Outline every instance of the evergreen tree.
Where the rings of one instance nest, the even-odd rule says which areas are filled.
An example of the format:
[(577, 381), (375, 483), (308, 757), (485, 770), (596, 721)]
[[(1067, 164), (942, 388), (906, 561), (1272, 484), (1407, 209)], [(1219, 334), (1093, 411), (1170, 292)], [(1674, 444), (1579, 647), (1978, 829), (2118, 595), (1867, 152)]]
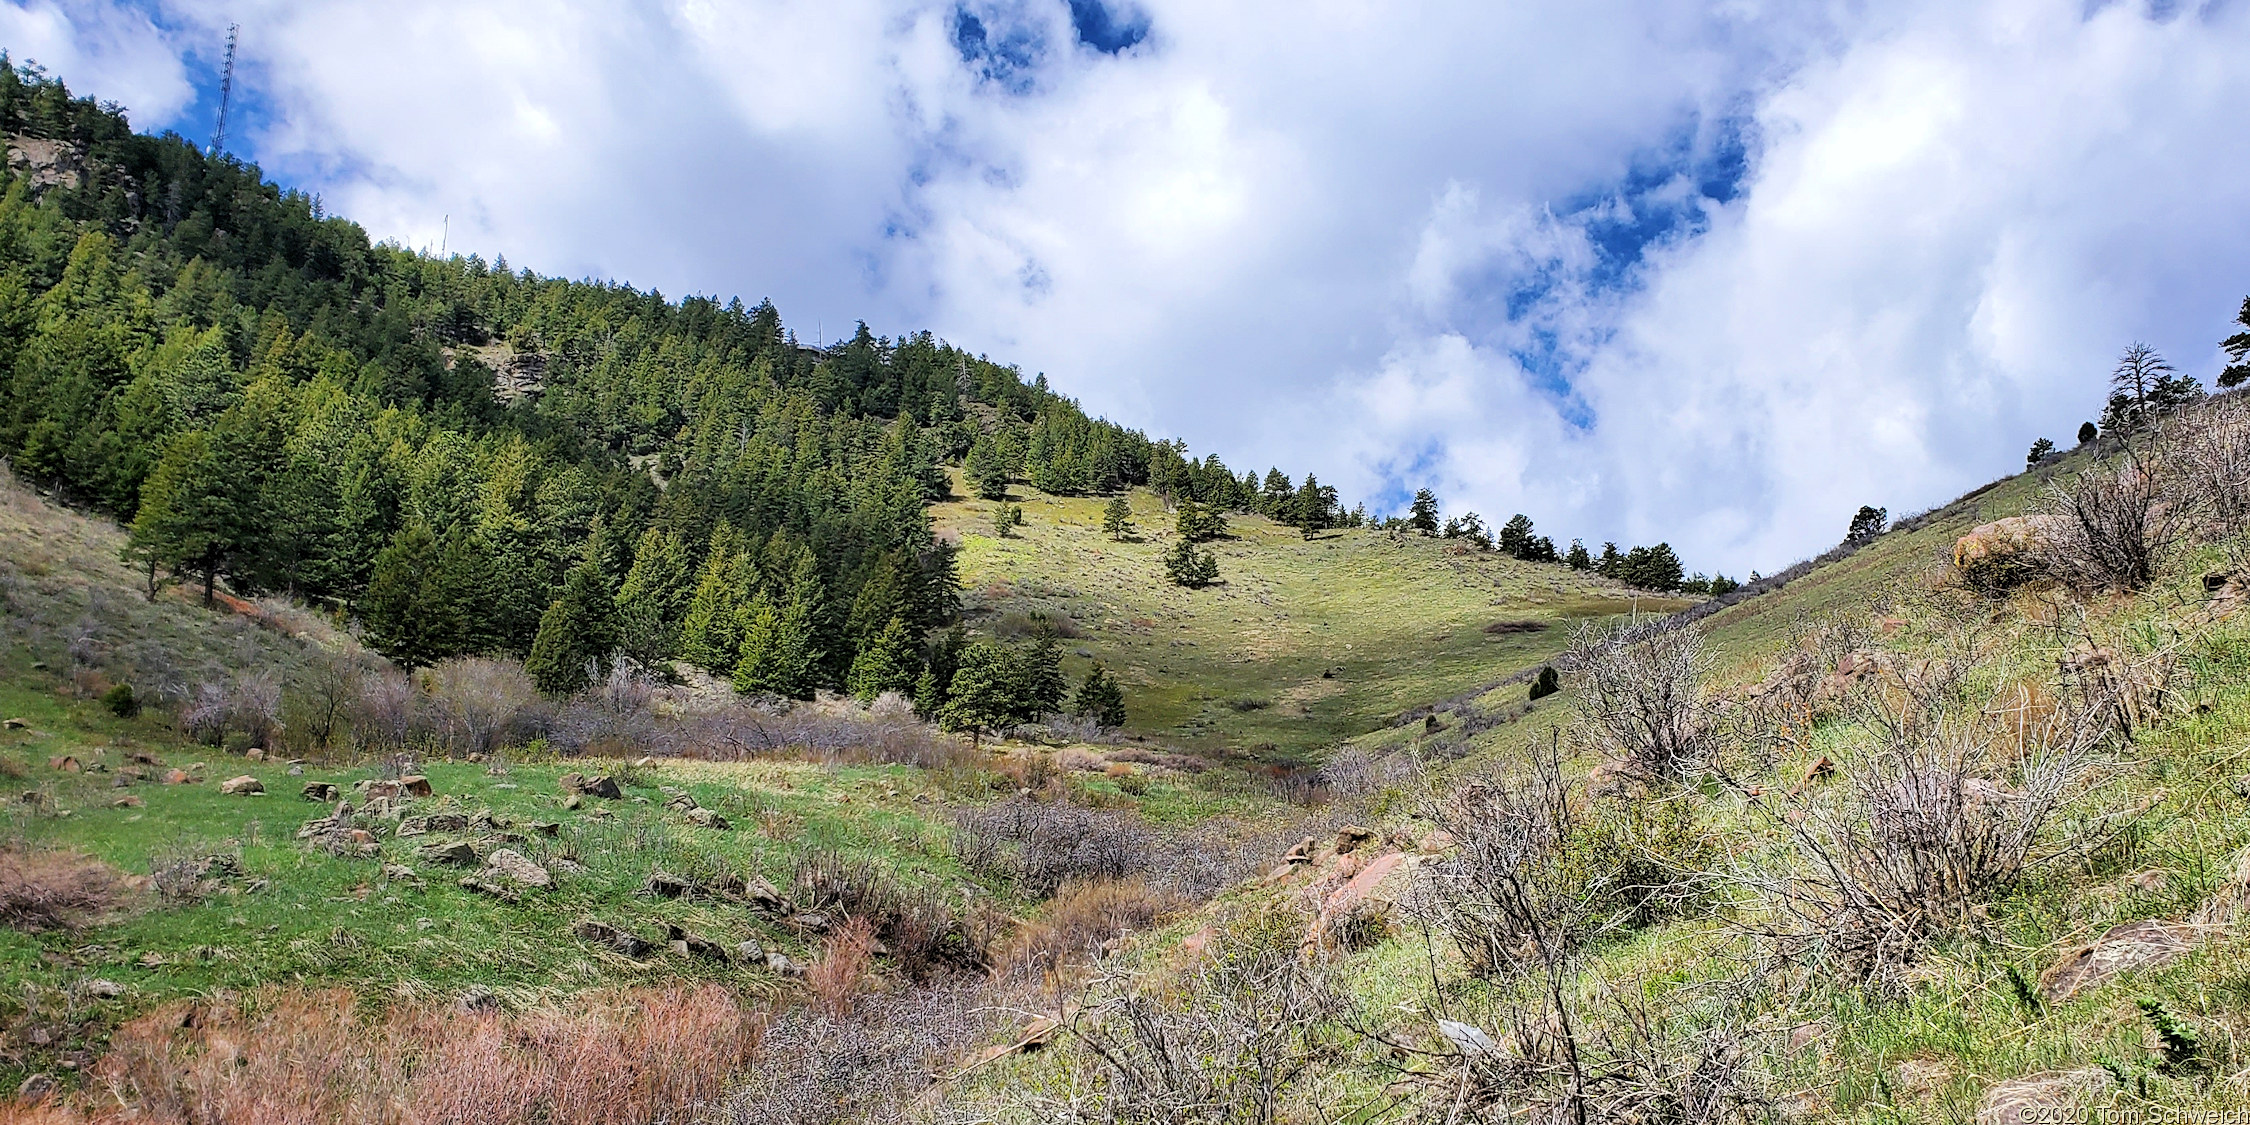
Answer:
[(2226, 338), (2221, 345), (2228, 357), (2229, 363), (2215, 381), (2220, 388), (2231, 389), (2250, 381), (2250, 297), (2245, 297), (2235, 322), (2246, 330), (2235, 333)]
[(682, 627), (696, 590), (691, 586), (684, 547), (677, 536), (653, 527), (644, 532), (635, 548), (633, 562), (617, 595), (619, 646), (625, 654), (644, 667), (661, 668), (679, 651)]
[(1651, 547), (1633, 547), (1617, 564), (1617, 577), (1630, 584), (1650, 591), (1667, 592), (1680, 590), (1683, 580), (1683, 567), (1675, 552), (1664, 542)]
[(729, 674), (737, 661), (739, 645), (739, 595), (749, 567), (738, 551), (738, 540), (730, 526), (722, 525), (712, 536), (699, 577), (683, 618), (679, 651), (683, 658), (715, 674)]
[(746, 693), (762, 692), (794, 699), (811, 699), (820, 655), (815, 644), (813, 614), (814, 590), (800, 589), (782, 606), (777, 608), (768, 593), (761, 591), (746, 608), (742, 616), (740, 653), (732, 678), (736, 690)]
[(1407, 526), (1425, 535), (1434, 535), (1439, 531), (1438, 510), (1438, 501), (1433, 491), (1427, 488), (1418, 489), (1411, 504)]
[(1603, 577), (1617, 579), (1622, 577), (1623, 558), (1614, 542), (1605, 541), (1595, 571)]
[(418, 520), (404, 527), (375, 558), (372, 578), (359, 606), (368, 645), (408, 672), (448, 657), (454, 625), (446, 616), (450, 607), (433, 606), (428, 580), (437, 568), (438, 544), (427, 526)]
[(1313, 474), (1308, 473), (1303, 484), (1295, 492), (1290, 503), (1288, 522), (1297, 528), (1305, 539), (1310, 540), (1316, 532), (1330, 525), (1333, 506), (1333, 491), (1320, 485)]
[(2027, 453), (2026, 465), (2027, 469), (2034, 468), (2044, 459), (2054, 451), (2055, 447), (2053, 440), (2042, 437), (2034, 442)]
[(1516, 513), (1504, 524), (1498, 536), (1498, 546), (1501, 551), (1519, 559), (1531, 557), (1534, 542), (1533, 521), (1523, 513)]
[(1014, 654), (1015, 697), (1018, 704), (1017, 718), (1022, 722), (1036, 722), (1043, 716), (1061, 711), (1069, 688), (1061, 668), (1060, 646), (1050, 631), (1042, 631), (1032, 644), (1020, 647)]
[(1541, 667), (1528, 692), (1529, 700), (1536, 701), (1559, 692), (1559, 677), (1555, 669), (1550, 664)]
[(2111, 391), (2101, 427), (2112, 432), (2135, 430), (2203, 395), (2201, 385), (2193, 377), (2181, 376), (2152, 347), (2136, 341), (2123, 352), (2111, 376)]
[(1165, 564), (1167, 578), (1175, 584), (1191, 588), (1201, 588), (1217, 580), (1219, 565), (1211, 552), (1198, 552), (1192, 542), (1182, 537), (1166, 555)]
[(1887, 509), (1864, 505), (1852, 518), (1846, 536), (1846, 543), (1863, 543), (1883, 534), (1887, 523)]
[(971, 448), (964, 463), (964, 474), (976, 495), (987, 500), (1004, 500), (1012, 477), (1006, 455), (995, 438), (988, 435), (980, 438)]
[(1179, 502), (1175, 529), (1186, 543), (1199, 543), (1225, 536), (1228, 532), (1228, 525), (1223, 516), (1215, 509), (1191, 500), (1184, 499)]
[(1127, 718), (1122, 687), (1098, 660), (1090, 667), (1076, 694), (1074, 701), (1074, 712), (1091, 719), (1100, 727), (1114, 728), (1123, 726)]
[(853, 661), (847, 680), (847, 690), (863, 701), (872, 701), (883, 692), (890, 691), (908, 694), (916, 691), (920, 671), (917, 651), (904, 620), (895, 616), (878, 633), (862, 646)]
[(571, 695), (587, 687), (616, 646), (615, 602), (598, 559), (589, 551), (589, 558), (572, 569), (560, 594), (543, 614), (524, 669), (541, 692), (553, 697)]
[(1565, 560), (1568, 566), (1572, 569), (1578, 571), (1587, 571), (1593, 567), (1593, 561), (1582, 540), (1573, 538)]
[(1740, 583), (1722, 574), (1715, 573), (1710, 580), (1708, 586), (1708, 592), (1714, 597), (1723, 596), (1740, 588)]
[(958, 669), (952, 675), (946, 700), (937, 713), (940, 725), (948, 730), (971, 732), (973, 741), (985, 731), (1000, 731), (1012, 725), (1017, 714), (1015, 663), (1007, 652), (991, 642), (977, 640), (960, 653)]
[(1021, 521), (1020, 509), (1011, 505), (1000, 505), (995, 507), (992, 514), (992, 524), (996, 537), (1005, 539), (1011, 537), (1013, 528)]
[(1125, 496), (1112, 497), (1104, 509), (1103, 531), (1114, 541), (1122, 541), (1133, 534), (1134, 524), (1131, 518), (1131, 505)]
[(2099, 431), (2093, 421), (2083, 422), (2078, 432), (2078, 444), (2083, 445), (2095, 441), (2099, 435)]

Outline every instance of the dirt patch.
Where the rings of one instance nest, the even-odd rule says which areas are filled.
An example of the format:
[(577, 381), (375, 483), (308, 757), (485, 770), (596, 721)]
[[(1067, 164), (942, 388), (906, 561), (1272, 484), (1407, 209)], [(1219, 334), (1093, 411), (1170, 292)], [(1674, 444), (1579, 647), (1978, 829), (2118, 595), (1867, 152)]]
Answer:
[(1505, 635), (1542, 632), (1550, 627), (1546, 622), (1534, 620), (1504, 620), (1490, 623), (1483, 630), (1486, 634), (1498, 636)]

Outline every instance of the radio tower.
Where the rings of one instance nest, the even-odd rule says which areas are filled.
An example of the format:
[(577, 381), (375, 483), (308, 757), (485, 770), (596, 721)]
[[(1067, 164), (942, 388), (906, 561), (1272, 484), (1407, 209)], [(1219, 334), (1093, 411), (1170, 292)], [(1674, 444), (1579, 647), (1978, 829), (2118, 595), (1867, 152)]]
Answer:
[(216, 157), (224, 151), (227, 118), (231, 92), (232, 71), (234, 66), (239, 25), (231, 23), (223, 69), (218, 114), (210, 145), (209, 155)]

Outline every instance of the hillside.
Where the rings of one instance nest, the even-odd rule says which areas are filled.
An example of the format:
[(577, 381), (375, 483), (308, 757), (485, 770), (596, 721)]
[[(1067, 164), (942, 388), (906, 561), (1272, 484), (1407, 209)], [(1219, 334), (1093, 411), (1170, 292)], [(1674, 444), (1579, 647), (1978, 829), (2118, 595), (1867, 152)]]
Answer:
[(1027, 521), (1003, 540), (992, 529), (996, 501), (950, 500), (932, 506), (937, 533), (959, 543), (966, 618), (978, 632), (1023, 635), (1039, 618), (1065, 631), (1073, 680), (1095, 659), (1117, 672), (1127, 689), (1128, 730), (1189, 746), (1232, 750), (1276, 761), (1304, 761), (1333, 744), (1390, 722), (1408, 708), (1491, 684), (1552, 658), (1579, 625), (1633, 612), (1664, 613), (1688, 605), (1556, 564), (1527, 563), (1465, 543), (1369, 528), (1336, 528), (1311, 538), (1259, 515), (1232, 516), (1230, 537), (1213, 544), (1223, 581), (1195, 591), (1164, 582), (1162, 556), (1178, 538), (1169, 506), (1144, 489), (1130, 492), (1137, 533), (1122, 543), (1102, 534), (1103, 499), (1053, 496), (1020, 486), (1007, 502), (1023, 508)]

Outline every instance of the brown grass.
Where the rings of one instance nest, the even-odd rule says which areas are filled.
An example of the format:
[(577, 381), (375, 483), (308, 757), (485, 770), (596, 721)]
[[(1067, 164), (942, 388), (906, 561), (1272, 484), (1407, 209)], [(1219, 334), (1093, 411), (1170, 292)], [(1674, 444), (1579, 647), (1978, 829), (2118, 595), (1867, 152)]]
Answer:
[(1105, 944), (1128, 933), (1151, 928), (1182, 905), (1175, 897), (1151, 887), (1143, 877), (1067, 882), (1037, 920), (1025, 923), (1002, 951), (996, 968), (1028, 979), (1055, 974), (1075, 963), (1083, 963), (1098, 958)]
[(876, 940), (874, 924), (864, 915), (851, 918), (836, 932), (825, 939), (821, 953), (806, 967), (805, 980), (821, 1010), (832, 1017), (841, 1017), (849, 1010), (852, 1000), (869, 982)]
[(763, 1023), (722, 986), (708, 985), (593, 993), (561, 1006), (510, 1014), (426, 1005), (399, 1005), (379, 1014), (363, 1012), (350, 992), (266, 989), (240, 1006), (170, 1004), (122, 1027), (70, 1113), (12, 1117), (0, 1111), (0, 1123), (137, 1121), (191, 1125), (259, 1125), (316, 1121), (389, 1125), (534, 1122), (553, 1125), (680, 1119), (717, 1102), (752, 1055)]
[(32, 933), (76, 927), (115, 907), (124, 889), (118, 872), (98, 860), (78, 852), (8, 846), (0, 849), (0, 925)]

